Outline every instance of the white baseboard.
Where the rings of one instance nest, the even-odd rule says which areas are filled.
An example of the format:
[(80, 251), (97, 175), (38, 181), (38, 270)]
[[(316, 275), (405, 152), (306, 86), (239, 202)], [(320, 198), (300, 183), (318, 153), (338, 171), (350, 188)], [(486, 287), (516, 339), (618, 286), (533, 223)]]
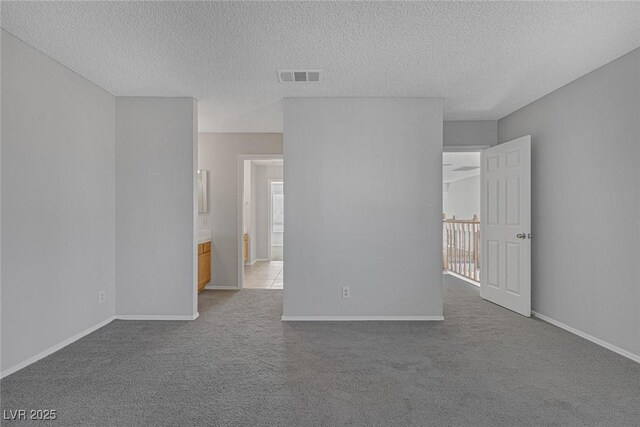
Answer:
[(155, 321), (190, 321), (194, 320), (199, 317), (199, 313), (197, 312), (193, 315), (116, 315), (114, 319), (121, 320), (132, 320)]
[(600, 339), (574, 328), (542, 314), (532, 311), (532, 315), (544, 321), (560, 328), (568, 331), (583, 338), (610, 350), (634, 361), (640, 363), (640, 355), (637, 355)]
[(112, 316), (105, 320), (70, 337), (50, 347), (34, 356), (27, 359), (5, 370), (0, 373), (0, 378), (3, 378), (17, 371), (22, 369), (31, 364), (56, 352), (89, 334), (105, 326), (115, 320), (177, 320), (181, 321), (188, 320), (194, 320), (199, 317), (199, 312), (191, 316), (181, 316), (137, 315), (120, 315)]
[(11, 367), (0, 373), (0, 378), (3, 378), (43, 358), (48, 356), (97, 330), (105, 326), (114, 320), (115, 316), (113, 316), (105, 320), (78, 333), (52, 346), (32, 357)]
[(459, 274), (449, 271), (444, 270), (443, 274), (447, 274), (464, 281), (477, 287), (480, 287), (480, 283), (472, 280)]
[(240, 290), (240, 287), (238, 286), (220, 286), (210, 285), (206, 285), (204, 289), (207, 290)]
[(281, 318), (282, 321), (443, 321), (445, 316), (287, 316), (283, 315)]

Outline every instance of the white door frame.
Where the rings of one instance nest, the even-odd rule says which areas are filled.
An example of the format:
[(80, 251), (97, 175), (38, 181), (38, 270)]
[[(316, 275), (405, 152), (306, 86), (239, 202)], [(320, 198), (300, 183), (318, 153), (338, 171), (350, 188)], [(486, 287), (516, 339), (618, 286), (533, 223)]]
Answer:
[(272, 257), (271, 245), (272, 223), (271, 224), (272, 218), (272, 192), (271, 194), (272, 183), (280, 183), (284, 184), (284, 180), (281, 178), (271, 178), (267, 180), (268, 209), (268, 225), (269, 229), (267, 238), (268, 250), (268, 255), (267, 257), (270, 262)]
[(243, 289), (244, 285), (244, 271), (243, 248), (244, 214), (243, 196), (244, 194), (244, 160), (283, 160), (283, 154), (241, 154), (237, 156), (237, 241), (238, 249), (237, 253), (238, 265), (238, 282), (237, 289)]
[(443, 146), (443, 153), (450, 152), (448, 153), (455, 152), (480, 152), (492, 146), (488, 145), (467, 145), (469, 146), (461, 145), (457, 145), (455, 146)]

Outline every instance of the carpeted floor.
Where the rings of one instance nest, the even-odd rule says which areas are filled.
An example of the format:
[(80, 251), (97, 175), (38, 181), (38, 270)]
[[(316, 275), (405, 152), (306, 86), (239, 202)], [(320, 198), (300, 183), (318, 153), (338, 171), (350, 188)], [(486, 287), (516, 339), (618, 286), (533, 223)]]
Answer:
[[(478, 425), (485, 426), (562, 425), (640, 426), (640, 365), (542, 321), (524, 318), (480, 299), (477, 288), (447, 276), (445, 290), (445, 322), (388, 322), (284, 323), (280, 321), (282, 290), (207, 291), (200, 297), (200, 318), (193, 322), (115, 321), (87, 337), (1, 381), (2, 409), (57, 409), (58, 419), (54, 422), (34, 422), (33, 425), (88, 426), (246, 426), (412, 426)], [(3, 421), (6, 426), (22, 423)]]

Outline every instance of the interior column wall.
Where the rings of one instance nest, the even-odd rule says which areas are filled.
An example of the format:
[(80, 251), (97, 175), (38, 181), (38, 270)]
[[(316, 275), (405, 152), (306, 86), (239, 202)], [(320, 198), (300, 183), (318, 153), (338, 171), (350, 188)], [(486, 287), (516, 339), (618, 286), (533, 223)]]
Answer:
[(116, 280), (117, 288), (116, 313), (119, 317), (188, 319), (197, 316), (195, 291), (197, 268), (196, 259), (197, 183), (196, 166), (197, 104), (193, 98), (140, 98), (118, 97), (116, 103)]
[[(284, 180), (286, 187), (284, 250), (285, 271), (283, 319), (441, 319), (443, 314), (441, 252), (443, 115), (441, 99), (419, 98), (286, 98), (284, 102)], [(344, 286), (350, 287), (351, 298), (341, 298)]]

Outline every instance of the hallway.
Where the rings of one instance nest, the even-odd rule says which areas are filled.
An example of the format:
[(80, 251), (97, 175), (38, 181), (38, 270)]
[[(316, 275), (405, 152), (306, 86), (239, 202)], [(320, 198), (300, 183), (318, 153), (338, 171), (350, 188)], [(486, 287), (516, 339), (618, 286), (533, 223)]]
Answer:
[(244, 270), (245, 275), (244, 288), (253, 289), (283, 289), (283, 261), (258, 261), (252, 265), (245, 265)]

